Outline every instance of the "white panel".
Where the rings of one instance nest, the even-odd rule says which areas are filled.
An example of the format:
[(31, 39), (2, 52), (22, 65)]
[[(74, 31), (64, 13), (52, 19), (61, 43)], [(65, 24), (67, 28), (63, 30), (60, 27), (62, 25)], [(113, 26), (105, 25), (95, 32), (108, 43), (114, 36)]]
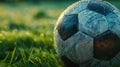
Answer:
[(120, 13), (118, 12), (113, 12), (115, 13), (111, 13), (108, 15), (106, 17), (109, 23), (109, 29), (113, 32), (118, 35), (119, 38), (120, 36)]
[(108, 30), (108, 24), (106, 18), (102, 15), (92, 11), (86, 10), (80, 13), (79, 14), (78, 19), (79, 17), (79, 30), (88, 34), (89, 34), (89, 35), (94, 37)]

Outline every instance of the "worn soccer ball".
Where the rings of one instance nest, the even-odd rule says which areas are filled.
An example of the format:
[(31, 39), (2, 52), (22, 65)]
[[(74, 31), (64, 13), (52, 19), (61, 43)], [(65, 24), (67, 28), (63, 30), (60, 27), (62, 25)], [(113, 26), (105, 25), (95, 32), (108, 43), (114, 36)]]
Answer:
[(85, 0), (83, 1), (79, 1), (70, 6), (63, 12), (58, 20), (54, 30), (54, 39), (56, 47), (57, 53), (58, 53), (61, 60), (66, 67), (100, 67), (113, 66), (118, 67), (119, 64), (120, 66), (120, 14), (119, 9), (116, 8), (116, 7), (109, 3), (105, 1), (98, 1), (100, 0), (92, 1), (93, 0), (89, 1)]

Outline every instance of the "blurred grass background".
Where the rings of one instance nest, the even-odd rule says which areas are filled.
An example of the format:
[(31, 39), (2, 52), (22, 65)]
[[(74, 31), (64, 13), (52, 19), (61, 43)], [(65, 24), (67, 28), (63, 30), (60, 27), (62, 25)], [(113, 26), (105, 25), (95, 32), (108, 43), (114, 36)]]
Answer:
[[(56, 23), (57, 19), (63, 10), (69, 5), (73, 3), (78, 0), (62, 0), (64, 1), (58, 0), (0, 0), (0, 39), (0, 67), (62, 67), (61, 63), (59, 61), (56, 53), (54, 47), (53, 34), (53, 30)], [(117, 1), (108, 1), (120, 8), (120, 1), (119, 1), (115, 0)]]

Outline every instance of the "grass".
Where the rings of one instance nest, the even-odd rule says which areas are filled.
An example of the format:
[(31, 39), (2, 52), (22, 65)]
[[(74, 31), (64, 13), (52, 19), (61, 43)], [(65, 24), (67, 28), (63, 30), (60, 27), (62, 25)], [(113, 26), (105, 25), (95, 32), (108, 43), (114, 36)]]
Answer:
[[(46, 2), (48, 3), (43, 2), (41, 3), (36, 5), (32, 4), (21, 3), (15, 4), (0, 4), (0, 11), (1, 9), (0, 18), (0, 56), (0, 67), (62, 67), (61, 63), (58, 60), (58, 58), (54, 48), (53, 34), (53, 30), (58, 17), (63, 10), (70, 4), (73, 2), (60, 3)], [(118, 5), (117, 3), (113, 2), (111, 2), (117, 5)], [(56, 5), (60, 5), (61, 6), (56, 6)]]
[[(0, 13), (0, 51), (0, 67), (62, 67), (60, 61), (59, 63), (58, 58), (54, 48), (53, 37), (53, 30), (58, 17), (63, 10), (67, 7), (67, 5), (71, 3), (66, 4), (66, 7), (60, 6), (55, 7), (55, 6), (52, 2), (50, 3), (43, 3), (43, 2), (41, 3), (36, 5), (32, 4), (21, 3), (15, 4), (0, 4), (0, 11), (1, 9), (2, 13)], [(45, 4), (49, 4), (50, 5), (45, 5)], [(64, 4), (66, 3), (61, 3)]]

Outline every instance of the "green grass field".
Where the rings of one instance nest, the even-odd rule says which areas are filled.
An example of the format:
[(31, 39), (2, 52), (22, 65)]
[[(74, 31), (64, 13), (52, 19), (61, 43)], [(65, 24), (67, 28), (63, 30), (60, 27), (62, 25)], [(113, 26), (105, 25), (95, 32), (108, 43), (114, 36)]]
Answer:
[[(20, 3), (16, 4), (0, 4), (0, 25), (0, 67), (62, 67), (60, 62), (59, 61), (56, 53), (54, 47), (53, 34), (53, 30), (56, 23), (57, 19), (63, 10), (69, 5), (74, 2), (57, 3), (49, 2), (43, 2), (37, 5), (33, 4)], [(115, 5), (119, 8), (120, 8), (119, 3), (115, 2), (111, 2)]]

